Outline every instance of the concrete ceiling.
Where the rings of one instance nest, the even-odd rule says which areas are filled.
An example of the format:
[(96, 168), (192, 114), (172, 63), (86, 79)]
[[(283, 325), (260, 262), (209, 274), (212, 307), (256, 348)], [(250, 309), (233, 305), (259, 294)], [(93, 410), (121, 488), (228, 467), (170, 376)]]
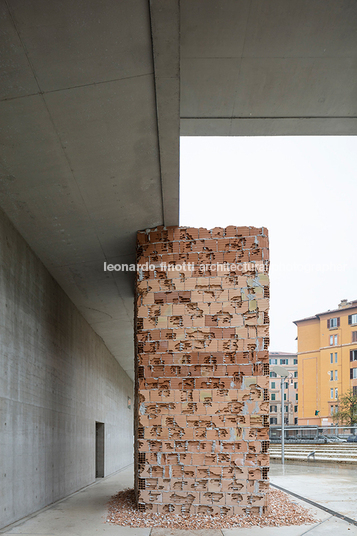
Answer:
[(181, 0), (181, 135), (342, 135), (357, 134), (357, 1), (350, 0)]
[[(104, 262), (113, 263), (135, 262), (135, 231), (161, 224), (178, 224), (179, 67), (178, 42), (178, 8), (175, 3), (166, 7), (159, 2), (153, 2), (151, 14), (147, 0), (118, 1), (114, 0), (0, 0), (1, 25), (0, 140), (0, 204), (17, 228), (129, 375), (133, 376), (133, 275), (103, 272)], [(171, 27), (161, 29), (163, 17), (172, 21)], [(152, 23), (158, 27), (157, 35), (152, 35)], [(158, 57), (156, 48), (163, 50)]]
[(133, 262), (135, 255), (135, 235), (137, 230), (163, 224), (178, 225), (178, 195), (180, 108), (181, 103), (181, 135), (357, 134), (357, 3), (353, 0), (102, 0), (0, 0), (0, 205), (29, 244), (128, 373), (133, 377), (133, 281), (130, 275), (103, 271), (103, 263)]

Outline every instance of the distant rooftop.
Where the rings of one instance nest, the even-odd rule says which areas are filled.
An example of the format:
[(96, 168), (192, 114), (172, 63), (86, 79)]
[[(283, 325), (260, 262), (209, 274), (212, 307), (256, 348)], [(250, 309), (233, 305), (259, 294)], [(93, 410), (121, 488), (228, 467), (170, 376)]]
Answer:
[(296, 353), (286, 352), (277, 352), (271, 351), (270, 353), (269, 351), (269, 356), (292, 356), (296, 355)]
[(299, 320), (293, 321), (295, 324), (299, 322), (316, 319), (319, 319), (320, 316), (328, 314), (332, 314), (340, 311), (343, 309), (350, 309), (357, 308), (357, 300), (348, 301), (347, 299), (343, 299), (338, 306), (338, 308), (336, 309), (325, 311), (309, 317), (305, 317), (305, 318)]

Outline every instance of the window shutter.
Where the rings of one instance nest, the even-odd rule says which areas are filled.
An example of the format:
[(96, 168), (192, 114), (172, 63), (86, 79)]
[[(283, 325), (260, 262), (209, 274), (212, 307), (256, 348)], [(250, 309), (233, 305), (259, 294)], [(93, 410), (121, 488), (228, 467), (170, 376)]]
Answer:
[(348, 324), (351, 325), (352, 323), (352, 315), (348, 315)]
[(327, 319), (327, 327), (329, 330), (330, 326), (330, 319)]
[(337, 317), (337, 327), (340, 327), (340, 317)]
[(352, 342), (357, 342), (357, 331), (353, 331), (352, 334)]
[(350, 352), (350, 361), (353, 361), (353, 354), (351, 349)]
[(351, 367), (350, 372), (350, 379), (353, 379), (353, 370)]

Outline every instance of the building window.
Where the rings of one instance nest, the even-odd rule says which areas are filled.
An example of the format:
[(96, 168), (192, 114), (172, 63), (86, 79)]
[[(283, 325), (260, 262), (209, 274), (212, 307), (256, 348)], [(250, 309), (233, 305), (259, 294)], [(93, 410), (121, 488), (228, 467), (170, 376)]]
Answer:
[(331, 405), (330, 412), (331, 415), (333, 415), (334, 411), (334, 407), (335, 406)]
[(333, 353), (330, 353), (330, 362), (332, 365), (333, 361)]
[(335, 399), (338, 399), (338, 388), (335, 388)]
[(330, 398), (333, 399), (334, 395), (334, 391), (332, 387), (330, 390)]
[(296, 382), (294, 382), (294, 389), (297, 389), (298, 387), (298, 383)]
[(298, 394), (296, 394), (295, 397), (296, 400), (298, 400)]
[(333, 381), (333, 371), (330, 371), (330, 381)]
[(350, 379), (357, 379), (357, 368), (351, 368), (350, 371)]
[(294, 365), (298, 364), (298, 359), (295, 358), (294, 361)]
[(288, 406), (285, 406), (285, 411), (287, 414), (289, 410)]
[(275, 405), (271, 405), (270, 408), (270, 412), (277, 412), (277, 406)]
[(353, 331), (352, 334), (352, 342), (357, 342), (357, 331)]
[(354, 315), (349, 315), (348, 318), (348, 324), (351, 325), (357, 324), (357, 314), (352, 314)]
[(340, 319), (339, 317), (335, 317), (327, 320), (327, 326), (329, 329), (336, 328), (340, 326)]
[(357, 396), (357, 386), (353, 386), (353, 396)]
[(337, 345), (338, 343), (338, 335), (334, 335), (334, 345)]
[(271, 371), (270, 373), (270, 377), (275, 378), (277, 377), (277, 374), (275, 372)]
[(275, 424), (276, 426), (277, 422), (277, 418), (275, 417), (271, 417), (270, 420), (270, 424), (274, 425)]
[(336, 405), (335, 408), (335, 413), (338, 413), (338, 405)]
[(286, 393), (284, 393), (284, 401), (286, 401)]
[(271, 359), (269, 360), (270, 364), (277, 364), (277, 359)]
[(357, 350), (351, 350), (350, 353), (350, 361), (357, 361)]
[(275, 382), (271, 382), (271, 388), (274, 389), (275, 389)]
[(294, 373), (294, 377), (297, 378), (298, 377), (298, 373), (296, 370)]
[(294, 424), (296, 424), (297, 426), (298, 422), (298, 418), (294, 418)]
[(285, 389), (288, 389), (289, 385), (288, 383), (285, 383)]
[(337, 363), (338, 362), (337, 351), (335, 354), (335, 363)]
[(335, 381), (339, 380), (338, 379), (338, 372), (339, 371), (335, 370)]
[(280, 364), (283, 365), (288, 365), (288, 359), (280, 359)]
[(294, 411), (295, 413), (298, 412), (298, 407), (296, 404), (294, 407)]
[(334, 345), (333, 344), (333, 335), (330, 335), (330, 346)]
[(272, 393), (271, 396), (271, 400), (275, 401), (276, 400), (276, 396), (275, 393)]

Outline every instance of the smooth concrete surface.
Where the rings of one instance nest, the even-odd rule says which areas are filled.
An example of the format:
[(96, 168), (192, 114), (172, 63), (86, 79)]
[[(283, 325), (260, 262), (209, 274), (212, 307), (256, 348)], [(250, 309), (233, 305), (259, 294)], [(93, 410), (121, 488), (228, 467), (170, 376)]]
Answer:
[(133, 459), (133, 410), (128, 408), (128, 397), (133, 398), (133, 383), (100, 339), (29, 247), (4, 214), (0, 210), (0, 472), (0, 528), (82, 488), (95, 480), (96, 421), (104, 424), (104, 474), (108, 475), (131, 463)]
[[(104, 262), (115, 264), (135, 262), (135, 240), (137, 230), (163, 224), (178, 225), (179, 119), (179, 15), (177, 2), (97, 0), (55, 2), (44, 0), (0, 0), (0, 205), (28, 243), (132, 379), (134, 371), (133, 319), (133, 273), (103, 272)], [(153, 60), (153, 42), (155, 46), (155, 66)]]
[(330, 463), (314, 465), (313, 461), (305, 464), (284, 464), (284, 466), (278, 463), (271, 464), (269, 476), (272, 483), (309, 499), (343, 515), (345, 515), (357, 521), (357, 467), (353, 465), (348, 466)]
[(357, 41), (355, 35), (357, 16), (357, 4), (348, 0), (253, 0), (180, 0), (181, 18), (181, 135), (338, 135), (357, 134), (356, 90), (357, 56)]
[(123, 527), (106, 523), (108, 501), (117, 492), (133, 486), (133, 467), (130, 467), (96, 483), (52, 506), (24, 521), (0, 531), (1, 534), (8, 535), (18, 534), (36, 536), (90, 536), (98, 534), (107, 534), (111, 536), (268, 536), (302, 536), (306, 534), (310, 536), (330, 535), (349, 536), (357, 535), (357, 527), (352, 525), (308, 504), (293, 498), (292, 501), (307, 507), (311, 513), (315, 515), (318, 520), (316, 524), (310, 525), (275, 527), (257, 527), (228, 529), (184, 530), (161, 528), (139, 528)]

